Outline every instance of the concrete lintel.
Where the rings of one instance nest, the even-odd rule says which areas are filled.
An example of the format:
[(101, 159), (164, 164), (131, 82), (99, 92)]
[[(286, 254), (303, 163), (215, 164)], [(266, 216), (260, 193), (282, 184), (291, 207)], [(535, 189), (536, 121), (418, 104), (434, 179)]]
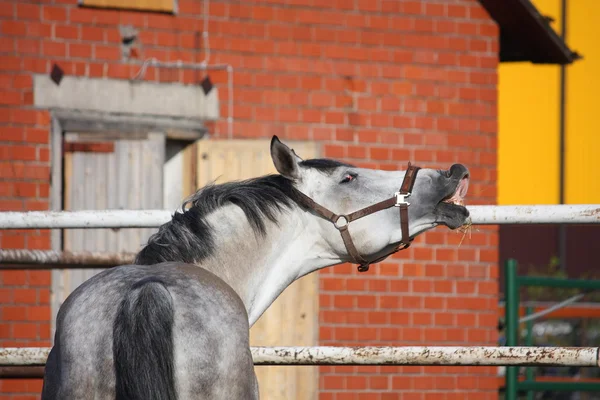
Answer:
[(48, 75), (34, 75), (34, 105), (41, 108), (54, 109), (65, 109), (109, 113), (130, 114), (214, 120), (219, 118), (218, 91), (215, 87), (207, 96), (200, 86), (175, 83), (160, 83), (141, 81), (65, 76), (58, 86), (53, 82)]

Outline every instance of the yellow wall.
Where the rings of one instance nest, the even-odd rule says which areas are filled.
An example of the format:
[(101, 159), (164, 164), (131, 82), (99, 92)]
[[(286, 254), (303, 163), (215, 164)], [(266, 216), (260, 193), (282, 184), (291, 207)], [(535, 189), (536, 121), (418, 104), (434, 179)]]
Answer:
[[(499, 109), (498, 204), (557, 204), (559, 200), (559, 153), (560, 67), (555, 65), (539, 65), (528, 63), (501, 63), (499, 71)], [(584, 60), (579, 60), (567, 67), (566, 94), (566, 150), (565, 201), (570, 204), (591, 203), (600, 203), (600, 22), (600, 0), (572, 0), (567, 2), (567, 45), (584, 56)], [(553, 28), (560, 33), (560, 0), (533, 0), (540, 13), (554, 17)]]
[(498, 204), (554, 204), (559, 201), (559, 69), (555, 66), (535, 66), (523, 63), (514, 64), (502, 63), (499, 70), (499, 86), (498, 185)]
[[(501, 63), (499, 69), (499, 106), (498, 163), (498, 205), (515, 204), (556, 204), (559, 199), (559, 134), (560, 68), (555, 65), (536, 65), (529, 63)], [(536, 0), (534, 2), (540, 12), (555, 18), (554, 29), (560, 26), (560, 0)]]
[(582, 54), (584, 58), (572, 64), (567, 70), (567, 95), (566, 104), (567, 108), (566, 129), (566, 202), (570, 204), (600, 203), (600, 0), (572, 0), (568, 2), (567, 22), (567, 41), (570, 47)]

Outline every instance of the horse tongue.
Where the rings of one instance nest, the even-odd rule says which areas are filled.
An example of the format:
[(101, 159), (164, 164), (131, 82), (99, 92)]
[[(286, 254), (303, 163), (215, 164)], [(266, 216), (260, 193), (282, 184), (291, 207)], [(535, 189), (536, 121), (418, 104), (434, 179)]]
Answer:
[(469, 183), (469, 177), (464, 177), (458, 184), (455, 192), (449, 199), (445, 200), (445, 202), (458, 205), (464, 205), (464, 198), (467, 194)]
[(469, 178), (467, 175), (466, 177), (462, 178), (457, 188), (457, 192), (461, 198), (467, 197), (466, 196), (468, 191), (469, 183)]

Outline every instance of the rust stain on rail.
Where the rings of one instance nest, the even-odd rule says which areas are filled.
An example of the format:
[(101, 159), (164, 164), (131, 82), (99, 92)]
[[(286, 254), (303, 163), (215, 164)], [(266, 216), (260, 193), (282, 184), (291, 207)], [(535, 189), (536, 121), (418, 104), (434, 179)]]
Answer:
[(600, 220), (600, 208), (595, 208), (581, 213), (582, 216), (591, 217), (596, 217), (597, 220)]

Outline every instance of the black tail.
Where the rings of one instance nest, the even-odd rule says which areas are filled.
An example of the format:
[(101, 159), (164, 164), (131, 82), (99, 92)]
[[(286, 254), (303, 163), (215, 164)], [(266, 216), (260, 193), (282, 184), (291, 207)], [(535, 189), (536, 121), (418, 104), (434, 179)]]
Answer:
[(157, 278), (145, 278), (134, 284), (126, 295), (119, 307), (113, 327), (113, 350), (116, 378), (116, 400), (177, 400), (174, 380), (174, 370), (173, 331), (174, 311), (171, 296), (163, 281)]

